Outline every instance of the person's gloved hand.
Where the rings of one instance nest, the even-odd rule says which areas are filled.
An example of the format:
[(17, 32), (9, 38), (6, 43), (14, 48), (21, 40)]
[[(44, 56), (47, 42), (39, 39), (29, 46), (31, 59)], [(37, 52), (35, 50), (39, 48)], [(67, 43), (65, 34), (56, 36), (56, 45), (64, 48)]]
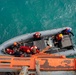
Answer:
[(48, 45), (51, 47), (52, 47), (52, 44)]
[(50, 49), (52, 46), (52, 44), (47, 44), (47, 46), (49, 46)]

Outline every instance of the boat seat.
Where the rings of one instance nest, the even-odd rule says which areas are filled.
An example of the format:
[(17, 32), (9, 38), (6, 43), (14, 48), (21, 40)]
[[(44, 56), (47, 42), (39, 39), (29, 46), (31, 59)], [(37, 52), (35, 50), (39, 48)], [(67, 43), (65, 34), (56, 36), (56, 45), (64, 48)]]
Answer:
[(70, 37), (70, 35), (64, 35), (64, 37), (61, 42), (62, 46), (61, 48), (64, 48), (73, 47), (73, 45), (72, 41)]
[(35, 45), (40, 49), (44, 49), (46, 47), (45, 42), (45, 41), (46, 40), (43, 39), (39, 40), (33, 41), (33, 45)]
[(24, 46), (33, 46), (33, 42), (27, 42), (29, 43), (24, 43)]

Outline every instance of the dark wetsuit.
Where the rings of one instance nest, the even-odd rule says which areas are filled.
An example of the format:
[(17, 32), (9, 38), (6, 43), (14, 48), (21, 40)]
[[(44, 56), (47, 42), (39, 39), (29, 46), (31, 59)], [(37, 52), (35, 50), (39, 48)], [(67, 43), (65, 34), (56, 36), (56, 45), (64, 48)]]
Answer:
[(20, 57), (21, 56), (20, 51), (16, 51), (14, 54), (15, 57)]

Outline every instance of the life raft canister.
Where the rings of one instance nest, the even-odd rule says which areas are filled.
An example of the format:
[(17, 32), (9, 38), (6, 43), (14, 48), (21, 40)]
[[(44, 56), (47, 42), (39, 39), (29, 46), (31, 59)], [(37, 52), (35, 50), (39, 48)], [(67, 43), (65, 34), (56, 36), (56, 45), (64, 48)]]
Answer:
[(36, 32), (34, 35), (34, 38), (39, 39), (37, 38), (41, 38), (41, 33), (40, 32)]

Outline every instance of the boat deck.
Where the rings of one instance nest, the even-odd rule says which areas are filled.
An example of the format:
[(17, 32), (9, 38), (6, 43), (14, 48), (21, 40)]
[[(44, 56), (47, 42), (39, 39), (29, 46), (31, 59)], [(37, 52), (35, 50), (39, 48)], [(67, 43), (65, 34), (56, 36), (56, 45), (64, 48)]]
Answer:
[[(48, 53), (54, 54), (52, 53), (60, 54), (60, 52), (62, 52), (61, 54), (63, 54), (63, 52), (65, 53), (65, 51), (70, 51), (71, 53), (71, 50), (75, 50), (73, 48), (73, 44), (71, 38), (72, 37), (68, 35), (64, 35), (64, 37), (61, 42), (61, 47), (58, 47), (54, 45), (53, 38), (49, 36), (44, 37), (38, 40), (31, 39), (27, 40), (25, 40), (21, 41), (23, 46), (31, 46), (36, 45), (40, 50), (40, 51), (44, 49), (48, 44), (53, 46), (52, 47), (52, 48), (45, 52)], [(11, 47), (11, 46), (10, 45), (10, 47)], [(65, 55), (66, 54), (64, 54), (64, 55)]]
[(47, 44), (54, 46), (46, 52), (49, 53), (56, 53), (60, 52), (71, 51), (69, 50), (73, 49), (73, 44), (71, 39), (69, 35), (64, 35), (64, 37), (61, 42), (62, 46), (60, 48), (56, 46), (55, 47), (53, 41), (51, 37), (49, 37), (46, 39), (44, 38), (40, 40), (34, 41), (33, 40), (33, 45), (36, 45), (38, 48), (43, 49), (47, 46)]

